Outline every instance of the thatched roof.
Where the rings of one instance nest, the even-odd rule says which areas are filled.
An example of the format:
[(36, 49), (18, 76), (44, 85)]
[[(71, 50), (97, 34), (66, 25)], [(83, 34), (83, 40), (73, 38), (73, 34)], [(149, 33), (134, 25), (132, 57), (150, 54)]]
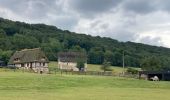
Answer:
[[(40, 48), (37, 48), (33, 49), (24, 49), (20, 51), (16, 51), (10, 59), (8, 63), (9, 64), (21, 63), (32, 62), (48, 62), (48, 59), (43, 52), (42, 52)], [(17, 62), (14, 60), (18, 59), (18, 61)]]
[(87, 57), (85, 53), (77, 52), (61, 52), (59, 53), (58, 54), (58, 59), (62, 62), (76, 62), (80, 61), (85, 62), (87, 61)]

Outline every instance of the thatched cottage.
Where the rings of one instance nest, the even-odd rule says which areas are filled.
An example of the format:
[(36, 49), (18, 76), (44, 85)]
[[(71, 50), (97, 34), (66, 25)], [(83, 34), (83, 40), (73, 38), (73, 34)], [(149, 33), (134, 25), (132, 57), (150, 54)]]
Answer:
[(77, 62), (80, 61), (84, 62), (84, 66), (83, 71), (86, 71), (87, 67), (87, 58), (86, 54), (78, 52), (62, 52), (58, 53), (58, 65), (59, 69), (71, 71), (79, 71), (79, 69), (77, 67)]
[(45, 55), (41, 50), (40, 48), (36, 48), (34, 49), (24, 49), (20, 51), (16, 51), (10, 59), (8, 63), (9, 66), (15, 66), (16, 68), (20, 68), (32, 70), (35, 72), (40, 73), (47, 73), (48, 71), (48, 62), (49, 62), (47, 57)]

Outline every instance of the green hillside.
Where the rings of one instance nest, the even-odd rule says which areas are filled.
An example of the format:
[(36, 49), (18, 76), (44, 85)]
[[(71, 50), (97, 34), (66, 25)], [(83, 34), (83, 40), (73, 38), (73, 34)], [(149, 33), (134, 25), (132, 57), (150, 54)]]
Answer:
[(56, 61), (57, 59), (57, 53), (61, 51), (77, 51), (86, 52), (88, 56), (88, 63), (91, 64), (102, 64), (104, 61), (104, 59), (112, 63), (111, 64), (111, 65), (116, 66), (122, 66), (122, 53), (124, 50), (125, 54), (125, 65), (128, 66), (136, 67), (140, 67), (141, 63), (145, 58), (153, 56), (157, 58), (158, 59), (160, 63), (162, 68), (170, 69), (169, 68), (170, 62), (170, 49), (168, 48), (152, 46), (144, 44), (139, 43), (127, 42), (121, 42), (114, 39), (104, 37), (100, 37), (98, 36), (94, 37), (89, 35), (75, 33), (67, 30), (61, 30), (54, 26), (45, 25), (43, 24), (29, 24), (21, 22), (16, 22), (1, 18), (0, 19), (0, 60), (2, 60), (6, 62), (7, 63), (11, 54), (17, 50), (20, 50), (26, 48), (35, 48), (40, 47), (46, 54), (51, 61)]

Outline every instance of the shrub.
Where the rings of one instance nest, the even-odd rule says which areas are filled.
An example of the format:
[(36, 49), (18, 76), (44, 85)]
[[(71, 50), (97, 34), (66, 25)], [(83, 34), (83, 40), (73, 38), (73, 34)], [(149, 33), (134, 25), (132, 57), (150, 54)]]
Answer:
[(139, 71), (133, 68), (128, 68), (127, 71), (127, 73), (133, 74), (137, 74), (138, 72)]

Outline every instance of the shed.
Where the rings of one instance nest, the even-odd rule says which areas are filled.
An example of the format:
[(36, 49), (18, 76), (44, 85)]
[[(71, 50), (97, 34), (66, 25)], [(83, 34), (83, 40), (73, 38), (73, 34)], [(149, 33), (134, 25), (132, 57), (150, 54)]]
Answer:
[(146, 76), (146, 79), (149, 80), (150, 80), (151, 77), (157, 76), (159, 79), (159, 80), (166, 81), (170, 81), (170, 71), (169, 70), (167, 71), (140, 71), (139, 74), (139, 78), (143, 77), (141, 76)]

